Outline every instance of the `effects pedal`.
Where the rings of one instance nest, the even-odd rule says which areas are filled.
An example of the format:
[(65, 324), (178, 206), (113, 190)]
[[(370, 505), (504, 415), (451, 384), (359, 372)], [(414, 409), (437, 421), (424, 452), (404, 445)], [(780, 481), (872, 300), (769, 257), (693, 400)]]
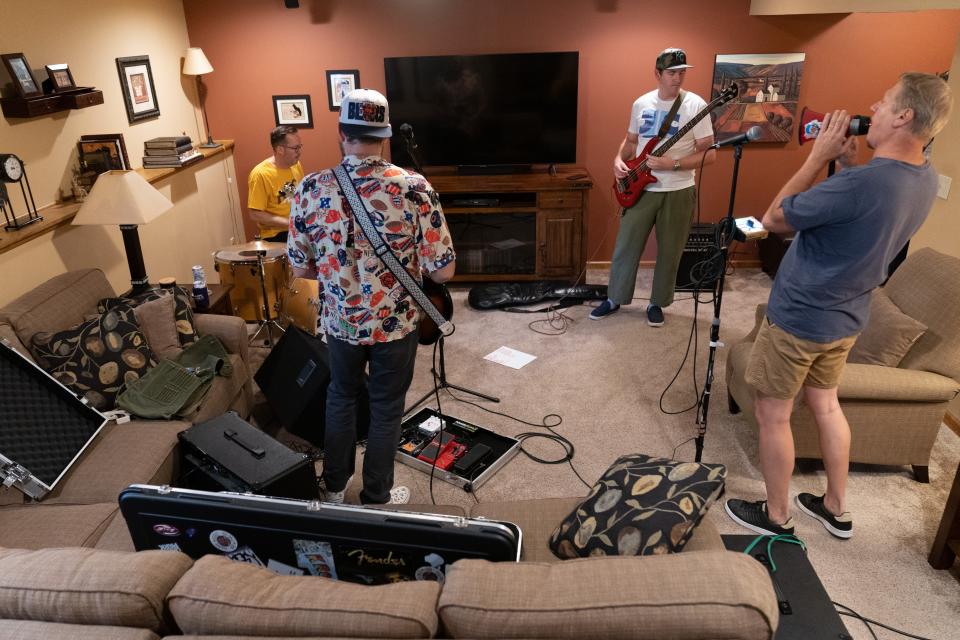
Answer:
[(467, 472), (477, 464), (485, 459), (492, 451), (489, 446), (482, 444), (477, 444), (472, 447), (460, 458), (454, 463), (453, 470), (459, 475), (466, 477)]

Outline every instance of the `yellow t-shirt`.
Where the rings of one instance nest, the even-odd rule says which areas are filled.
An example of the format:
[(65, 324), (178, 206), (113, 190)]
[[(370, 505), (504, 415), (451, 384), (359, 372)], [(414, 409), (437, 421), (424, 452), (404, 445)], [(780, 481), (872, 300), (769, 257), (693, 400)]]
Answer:
[[(298, 162), (288, 169), (281, 169), (276, 166), (272, 156), (255, 166), (249, 175), (248, 182), (248, 208), (263, 211), (279, 217), (289, 218), (290, 208), (290, 200), (294, 194), (297, 184), (302, 180), (304, 175), (302, 165)], [(288, 229), (258, 223), (259, 232), (262, 239), (270, 237)]]

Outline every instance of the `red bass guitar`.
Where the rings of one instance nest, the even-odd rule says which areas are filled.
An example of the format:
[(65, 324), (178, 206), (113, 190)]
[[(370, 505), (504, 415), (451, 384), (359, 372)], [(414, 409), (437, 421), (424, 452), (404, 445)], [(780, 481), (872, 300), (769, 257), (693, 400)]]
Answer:
[(700, 121), (716, 108), (735, 98), (738, 94), (738, 85), (733, 83), (708, 104), (674, 135), (655, 150), (653, 149), (662, 139), (655, 136), (649, 140), (640, 154), (634, 159), (625, 161), (629, 171), (625, 177), (616, 179), (613, 186), (616, 199), (622, 208), (632, 207), (639, 199), (648, 185), (657, 181), (646, 164), (646, 160), (649, 156), (658, 157), (662, 156)]

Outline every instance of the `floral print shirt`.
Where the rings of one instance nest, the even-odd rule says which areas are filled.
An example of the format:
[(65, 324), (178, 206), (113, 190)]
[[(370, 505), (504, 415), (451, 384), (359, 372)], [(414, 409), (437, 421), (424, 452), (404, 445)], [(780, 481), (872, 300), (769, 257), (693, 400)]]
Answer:
[[(415, 330), (422, 311), (373, 250), (338, 186), (333, 170), (307, 174), (298, 186), (292, 202), (287, 250), (292, 267), (316, 269), (322, 307), (318, 328), (329, 336), (354, 344), (367, 345), (399, 339)], [(422, 281), (421, 272), (438, 270), (456, 260), (451, 238), (436, 192), (423, 176), (388, 163), (379, 156), (358, 157), (349, 154), (343, 161), (377, 228), (400, 262), (416, 280)]]

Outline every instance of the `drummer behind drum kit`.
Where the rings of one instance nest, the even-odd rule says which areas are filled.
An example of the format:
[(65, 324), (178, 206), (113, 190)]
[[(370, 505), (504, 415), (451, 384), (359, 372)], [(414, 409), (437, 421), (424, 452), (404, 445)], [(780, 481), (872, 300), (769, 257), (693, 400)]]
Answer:
[(250, 342), (255, 342), (263, 330), (267, 332), (266, 345), (274, 345), (273, 328), (281, 332), (291, 323), (312, 335), (316, 335), (319, 312), (318, 286), (315, 280), (293, 277), (287, 261), (285, 244), (256, 240), (251, 242), (224, 248), (214, 253), (215, 268), (219, 275), (221, 285), (231, 285), (230, 298), (233, 314), (249, 322), (258, 324), (257, 329), (251, 337)]

